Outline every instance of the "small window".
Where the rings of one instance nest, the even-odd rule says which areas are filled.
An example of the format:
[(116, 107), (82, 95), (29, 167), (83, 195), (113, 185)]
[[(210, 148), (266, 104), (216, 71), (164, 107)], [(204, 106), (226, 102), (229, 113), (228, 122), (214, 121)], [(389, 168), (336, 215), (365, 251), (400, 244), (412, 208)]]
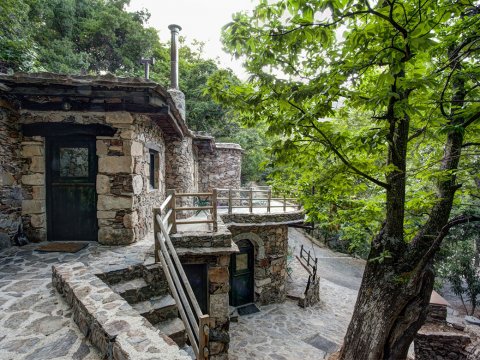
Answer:
[(158, 189), (159, 185), (159, 180), (158, 182), (159, 174), (159, 156), (158, 152), (154, 150), (150, 150), (149, 153), (149, 176), (150, 188), (153, 189)]

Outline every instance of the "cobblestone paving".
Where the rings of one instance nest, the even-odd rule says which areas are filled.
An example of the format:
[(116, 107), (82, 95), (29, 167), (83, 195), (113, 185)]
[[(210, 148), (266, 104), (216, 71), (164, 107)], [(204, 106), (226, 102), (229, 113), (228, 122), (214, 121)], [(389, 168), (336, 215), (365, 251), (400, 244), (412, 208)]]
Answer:
[(0, 252), (0, 360), (39, 360), (56, 359), (95, 360), (100, 359), (99, 353), (84, 339), (73, 320), (71, 311), (65, 302), (52, 286), (51, 281), (51, 264), (72, 261), (79, 261), (100, 271), (105, 267), (124, 267), (134, 263), (143, 262), (146, 251), (151, 245), (153, 240), (146, 240), (127, 247), (108, 247), (100, 246), (96, 243), (90, 243), (88, 247), (74, 254), (62, 253), (40, 253), (35, 250), (40, 244), (32, 244), (22, 247), (13, 247)]
[[(153, 240), (147, 239), (130, 246), (116, 247), (106, 247), (93, 243), (76, 254), (56, 253), (39, 253), (35, 251), (39, 244), (32, 244), (21, 248), (15, 247), (0, 251), (0, 360), (44, 360), (51, 359), (100, 360), (99, 354), (83, 337), (72, 319), (71, 311), (51, 285), (51, 265), (57, 263), (79, 261), (101, 272), (104, 268), (123, 267), (142, 262)], [(307, 309), (300, 309), (294, 301), (288, 299), (285, 303), (261, 307), (261, 313), (240, 317), (238, 323), (231, 324), (231, 360), (254, 359), (295, 360), (322, 359), (327, 353), (307, 343), (318, 337), (337, 344), (341, 342), (352, 312), (357, 290), (360, 283), (363, 266), (362, 261), (337, 254), (329, 250), (314, 246), (299, 231), (291, 230), (288, 241), (298, 254), (301, 243), (313, 249), (319, 259), (319, 273), (321, 277), (321, 302), (315, 306)], [(302, 289), (306, 280), (306, 273), (296, 261), (292, 263), (293, 271), (291, 286)]]
[[(260, 307), (261, 312), (255, 314), (239, 317), (238, 323), (231, 323), (230, 331), (231, 335), (230, 354), (230, 360), (248, 360), (252, 359), (265, 360), (296, 360), (323, 359), (329, 354), (324, 350), (334, 351), (327, 345), (334, 343), (338, 347), (342, 341), (352, 314), (364, 266), (364, 261), (351, 258), (312, 244), (306, 237), (296, 230), (290, 228), (289, 235), (289, 246), (295, 249), (295, 254), (299, 253), (301, 243), (308, 250), (312, 250), (319, 259), (318, 273), (321, 278), (320, 283), (320, 303), (312, 307), (305, 309), (300, 308), (296, 301), (288, 300), (281, 304), (277, 304)], [(304, 289), (308, 275), (296, 259), (289, 264), (294, 269), (289, 284), (291, 290)], [(319, 348), (308, 343), (316, 344)]]

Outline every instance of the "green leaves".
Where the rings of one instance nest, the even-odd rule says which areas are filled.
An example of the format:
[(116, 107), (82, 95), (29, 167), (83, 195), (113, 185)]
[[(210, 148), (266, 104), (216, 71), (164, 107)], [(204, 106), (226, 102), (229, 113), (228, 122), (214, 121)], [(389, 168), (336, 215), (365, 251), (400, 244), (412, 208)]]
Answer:
[[(385, 215), (385, 191), (368, 180), (389, 181), (393, 175), (405, 178), (405, 241), (410, 241), (438, 203), (436, 187), (439, 182), (455, 175), (458, 181), (468, 185), (464, 189), (472, 189), (471, 170), (450, 172), (440, 169), (446, 135), (456, 131), (467, 139), (478, 138), (478, 125), (472, 119), (478, 118), (480, 91), (477, 81), (480, 75), (478, 64), (478, 14), (460, 17), (461, 13), (469, 12), (469, 4), (446, 1), (408, 1), (384, 3), (380, 6), (362, 1), (322, 1), (288, 0), (275, 2), (261, 1), (253, 16), (238, 13), (223, 34), (225, 48), (245, 59), (245, 66), (251, 77), (248, 82), (234, 85), (225, 78), (216, 85), (215, 96), (235, 107), (236, 115), (248, 125), (267, 124), (267, 134), (275, 136), (270, 155), (271, 180), (275, 186), (300, 188), (309, 217), (316, 220), (325, 232), (339, 236), (352, 244), (351, 251), (363, 249), (361, 244), (367, 244), (378, 229)], [(460, 79), (465, 87), (466, 101), (459, 103), (451, 100)], [(395, 164), (392, 159), (401, 149), (402, 136), (409, 138), (405, 157)], [(479, 159), (462, 157), (460, 165), (472, 170)], [(396, 132), (398, 125), (406, 123), (407, 135)], [(312, 185), (317, 192), (311, 196)]]

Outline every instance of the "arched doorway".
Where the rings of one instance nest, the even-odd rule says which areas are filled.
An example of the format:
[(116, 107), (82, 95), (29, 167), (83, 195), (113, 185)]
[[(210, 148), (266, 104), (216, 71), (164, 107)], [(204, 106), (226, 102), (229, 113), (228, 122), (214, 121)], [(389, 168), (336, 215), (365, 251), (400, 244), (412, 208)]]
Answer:
[(237, 307), (243, 305), (254, 302), (254, 245), (248, 240), (244, 239), (237, 242), (240, 252), (231, 255), (230, 268), (230, 305)]

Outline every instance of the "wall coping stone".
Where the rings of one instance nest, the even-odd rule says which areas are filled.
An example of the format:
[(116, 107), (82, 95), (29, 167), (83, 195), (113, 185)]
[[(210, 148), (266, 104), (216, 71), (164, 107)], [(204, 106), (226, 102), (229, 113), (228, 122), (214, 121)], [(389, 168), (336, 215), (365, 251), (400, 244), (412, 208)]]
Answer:
[(305, 219), (305, 215), (302, 209), (299, 211), (294, 211), (283, 213), (257, 214), (220, 214), (221, 217), (224, 223), (228, 225), (228, 227), (233, 226), (244, 226), (248, 227), (257, 226), (270, 226), (287, 225), (303, 223)]

